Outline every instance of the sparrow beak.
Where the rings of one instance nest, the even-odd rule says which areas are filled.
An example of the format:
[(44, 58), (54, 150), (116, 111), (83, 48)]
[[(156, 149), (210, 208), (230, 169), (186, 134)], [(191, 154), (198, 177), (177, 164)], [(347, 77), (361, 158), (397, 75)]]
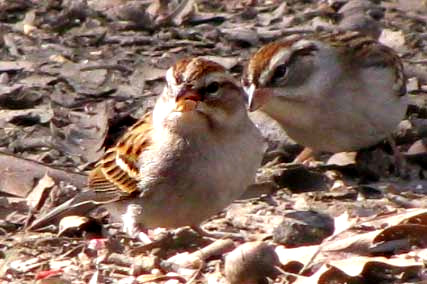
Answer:
[(256, 88), (254, 84), (251, 84), (249, 88), (245, 89), (245, 90), (248, 95), (248, 109), (251, 113), (252, 112), (263, 106), (263, 105), (267, 103), (267, 102), (271, 96), (271, 92), (269, 89), (265, 88)]
[(180, 90), (175, 99), (176, 104), (175, 109), (176, 111), (181, 112), (188, 112), (194, 110), (197, 106), (198, 102), (202, 100), (202, 98), (200, 94), (194, 90), (188, 88), (184, 88)]

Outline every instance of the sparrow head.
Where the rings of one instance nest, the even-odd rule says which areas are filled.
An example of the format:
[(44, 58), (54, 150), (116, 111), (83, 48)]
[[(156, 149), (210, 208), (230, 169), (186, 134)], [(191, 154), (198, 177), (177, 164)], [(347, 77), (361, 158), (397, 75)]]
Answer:
[(234, 121), (237, 122), (239, 116), (245, 115), (245, 101), (242, 89), (238, 85), (232, 76), (226, 72), (225, 68), (219, 64), (202, 58), (195, 57), (180, 60), (166, 72), (166, 85), (162, 95), (157, 102), (154, 113), (154, 119), (162, 117), (176, 120), (199, 120), (209, 123), (211, 127), (223, 127), (232, 125)]
[(268, 103), (271, 97), (282, 96), (288, 96), (291, 89), (302, 85), (308, 78), (310, 74), (306, 72), (311, 69), (306, 67), (311, 66), (311, 56), (316, 47), (312, 42), (299, 38), (293, 38), (283, 41), (270, 43), (264, 46), (252, 55), (242, 77), (242, 86), (247, 95), (248, 105), (249, 110), (253, 111)]

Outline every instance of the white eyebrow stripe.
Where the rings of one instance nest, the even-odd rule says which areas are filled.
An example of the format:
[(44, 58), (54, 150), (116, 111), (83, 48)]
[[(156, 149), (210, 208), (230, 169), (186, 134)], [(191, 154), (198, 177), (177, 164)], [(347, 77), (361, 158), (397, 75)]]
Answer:
[(293, 44), (292, 49), (293, 51), (298, 50), (302, 50), (308, 48), (310, 48), (314, 46), (313, 41), (308, 40), (304, 39), (301, 39), (299, 40)]
[(277, 66), (288, 63), (291, 57), (295, 52), (309, 48), (314, 46), (313, 42), (305, 39), (300, 39), (292, 44), (291, 46), (282, 48), (277, 51), (271, 58), (269, 62), (268, 68), (266, 68), (261, 72), (258, 80), (261, 85), (267, 84), (275, 70)]
[(171, 88), (173, 94), (178, 92), (178, 85), (175, 77), (174, 76), (174, 68), (172, 67), (167, 70), (165, 78), (166, 78), (166, 82), (167, 86)]
[(215, 81), (219, 83), (229, 82), (234, 84), (238, 86), (237, 80), (235, 80), (232, 76), (227, 73), (221, 72), (214, 72), (207, 74), (204, 78), (204, 80), (201, 80), (201, 84), (203, 85), (207, 85)]
[(287, 63), (290, 57), (293, 52), (293, 50), (289, 48), (282, 48), (271, 58), (268, 66), (261, 74), (259, 80), (259, 82), (263, 85), (267, 84), (275, 70), (277, 66), (283, 64)]
[(176, 86), (176, 79), (174, 77), (173, 67), (172, 67), (168, 69), (166, 73), (166, 79), (167, 83), (171, 84), (175, 84)]

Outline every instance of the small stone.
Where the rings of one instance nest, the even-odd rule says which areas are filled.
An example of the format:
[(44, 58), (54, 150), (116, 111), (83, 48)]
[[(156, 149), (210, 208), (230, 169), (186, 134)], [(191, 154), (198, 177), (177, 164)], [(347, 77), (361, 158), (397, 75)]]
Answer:
[(320, 213), (312, 211), (297, 211), (285, 215), (283, 222), (273, 230), (273, 240), (275, 243), (282, 244), (288, 247), (296, 247), (306, 245), (312, 245), (319, 244), (327, 237), (333, 234), (334, 230), (334, 220), (330, 216)]
[(413, 78), (408, 78), (406, 88), (407, 86), (407, 91), (408, 93), (413, 92), (419, 90), (420, 86), (419, 82), (417, 77), (411, 77)]
[(5, 73), (0, 73), (0, 84), (8, 84), (10, 79), (8, 73), (4, 72)]
[(225, 274), (226, 278), (230, 284), (248, 284), (267, 283), (267, 277), (274, 279), (278, 275), (278, 271), (276, 268), (280, 263), (273, 246), (263, 242), (250, 242), (241, 245), (226, 256), (225, 261)]

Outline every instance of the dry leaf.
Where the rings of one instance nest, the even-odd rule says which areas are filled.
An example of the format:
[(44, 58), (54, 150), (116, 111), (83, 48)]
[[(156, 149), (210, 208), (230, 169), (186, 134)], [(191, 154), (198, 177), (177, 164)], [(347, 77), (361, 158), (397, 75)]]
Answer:
[(64, 235), (68, 231), (76, 231), (81, 230), (83, 226), (88, 224), (91, 220), (88, 217), (84, 216), (77, 216), (73, 215), (71, 216), (67, 216), (61, 219), (60, 223), (59, 224), (58, 236)]
[(54, 116), (51, 121), (51, 128), (54, 146), (59, 150), (69, 155), (76, 156), (82, 163), (87, 162), (93, 162), (99, 160), (104, 153), (103, 144), (107, 133), (108, 127), (109, 110), (106, 102), (102, 102), (96, 104), (86, 105), (86, 111), (72, 111), (57, 105), (53, 107)]
[(4, 168), (0, 172), (0, 191), (21, 197), (26, 197), (31, 190), (33, 189), (35, 181), (40, 179), (47, 174), (48, 175), (55, 180), (59, 181), (63, 181), (67, 183), (76, 185), (78, 187), (84, 187), (88, 178), (84, 175), (68, 172), (50, 167), (37, 162), (16, 157), (0, 152), (0, 164)]
[(341, 153), (336, 153), (334, 154), (328, 159), (327, 164), (329, 165), (346, 166), (351, 165), (355, 165), (356, 163), (356, 158), (357, 152), (339, 152)]
[(362, 274), (364, 269), (369, 265), (375, 265), (378, 263), (385, 264), (389, 266), (400, 267), (404, 268), (407, 267), (417, 267), (422, 268), (422, 263), (418, 262), (413, 259), (404, 258), (400, 257), (395, 258), (375, 257), (353, 257), (348, 259), (338, 260), (329, 261), (329, 265), (337, 268), (341, 270), (350, 276), (358, 276)]
[(404, 35), (402, 31), (393, 31), (389, 29), (383, 29), (383, 30), (378, 40), (383, 44), (401, 52), (407, 49), (405, 45), (405, 39)]
[(52, 188), (55, 184), (55, 182), (50, 176), (46, 174), (44, 177), (39, 180), (37, 184), (33, 189), (28, 195), (26, 199), (27, 199), (27, 203), (30, 208), (38, 210), (43, 203), (48, 193), (47, 190)]

